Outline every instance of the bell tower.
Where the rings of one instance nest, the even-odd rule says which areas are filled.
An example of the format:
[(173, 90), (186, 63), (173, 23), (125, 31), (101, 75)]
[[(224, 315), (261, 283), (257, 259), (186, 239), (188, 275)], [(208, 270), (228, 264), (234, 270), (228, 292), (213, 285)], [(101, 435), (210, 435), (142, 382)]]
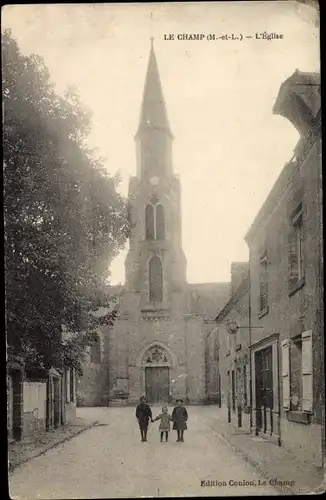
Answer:
[[(100, 371), (91, 366), (92, 390), (95, 386), (99, 395), (112, 406), (138, 403), (141, 396), (145, 395), (150, 403), (168, 404), (174, 402), (176, 398), (182, 398), (187, 403), (201, 403), (205, 400), (207, 372), (206, 367), (206, 336), (209, 322), (203, 321), (207, 314), (206, 306), (207, 286), (210, 294), (211, 284), (188, 285), (186, 278), (186, 260), (182, 249), (181, 190), (179, 177), (174, 174), (172, 149), (173, 137), (169, 122), (152, 38), (138, 126), (135, 137), (137, 167), (136, 175), (129, 178), (129, 217), (131, 224), (129, 239), (129, 249), (125, 262), (125, 284), (121, 292), (118, 316), (113, 326), (102, 332), (105, 352)], [(211, 297), (214, 316), (216, 295), (214, 288)]]
[(162, 310), (167, 311), (173, 309), (174, 293), (183, 291), (186, 283), (186, 263), (181, 240), (181, 191), (179, 178), (173, 174), (172, 153), (173, 136), (170, 127), (154, 47), (152, 39), (138, 127), (135, 137), (136, 149), (137, 175), (129, 180), (130, 215), (132, 226), (129, 242), (129, 251), (125, 262), (126, 276), (126, 291), (139, 294), (139, 311)]
[(152, 37), (151, 42), (151, 47), (143, 96), (140, 114), (139, 126), (135, 138), (136, 142), (137, 160), (137, 176), (141, 178), (157, 176), (160, 177), (168, 177), (172, 175), (172, 146), (173, 136), (170, 129), (157, 62), (154, 50), (154, 43)]

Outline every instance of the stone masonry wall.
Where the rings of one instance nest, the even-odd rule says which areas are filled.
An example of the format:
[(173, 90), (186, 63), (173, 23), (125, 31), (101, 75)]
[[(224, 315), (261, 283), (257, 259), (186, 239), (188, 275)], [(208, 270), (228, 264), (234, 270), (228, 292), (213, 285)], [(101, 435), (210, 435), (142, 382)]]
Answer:
[[(308, 425), (287, 421), (282, 404), (282, 365), (280, 361), (278, 375), (280, 395), (281, 427), (280, 431), (282, 443), (285, 447), (299, 453), (303, 442), (311, 443), (304, 451), (312, 460), (316, 460), (314, 449), (320, 441), (320, 429), (317, 425), (322, 423), (322, 395), (324, 391), (324, 365), (321, 357), (323, 332), (320, 327), (320, 283), (321, 279), (320, 268), (320, 242), (321, 234), (318, 216), (318, 148), (315, 144), (298, 169), (288, 182), (284, 193), (281, 198), (275, 205), (270, 217), (261, 225), (250, 244), (250, 262), (252, 323), (264, 327), (252, 329), (252, 344), (262, 340), (275, 333), (279, 333), (278, 354), (281, 361), (280, 344), (282, 340), (290, 338), (310, 329), (313, 333), (313, 407), (312, 424)], [(304, 257), (305, 285), (290, 296), (288, 285), (288, 239), (291, 215), (301, 201), (303, 205), (303, 218), (304, 238), (303, 245)], [(263, 317), (259, 317), (259, 261), (261, 254), (267, 249), (268, 263), (268, 294), (269, 310)]]

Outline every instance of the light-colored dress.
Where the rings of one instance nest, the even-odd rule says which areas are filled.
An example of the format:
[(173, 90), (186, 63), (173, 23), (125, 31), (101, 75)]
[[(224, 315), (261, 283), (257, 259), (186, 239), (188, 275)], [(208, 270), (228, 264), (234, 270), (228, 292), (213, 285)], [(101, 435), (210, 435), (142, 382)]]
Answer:
[(171, 416), (167, 413), (162, 413), (156, 417), (155, 420), (159, 420), (160, 419), (159, 431), (162, 432), (166, 431), (170, 431), (170, 424)]

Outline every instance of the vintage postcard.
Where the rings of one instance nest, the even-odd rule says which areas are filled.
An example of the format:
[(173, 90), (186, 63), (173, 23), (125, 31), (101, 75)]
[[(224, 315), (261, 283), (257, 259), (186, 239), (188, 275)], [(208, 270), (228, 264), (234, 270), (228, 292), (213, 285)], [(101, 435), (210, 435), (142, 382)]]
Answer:
[(168, 497), (208, 497), (318, 494), (324, 491), (325, 435), (323, 261), (319, 4), (315, 1), (273, 1), (116, 3), (8, 5), (2, 9), (2, 81), (8, 445), (8, 485), (12, 500)]

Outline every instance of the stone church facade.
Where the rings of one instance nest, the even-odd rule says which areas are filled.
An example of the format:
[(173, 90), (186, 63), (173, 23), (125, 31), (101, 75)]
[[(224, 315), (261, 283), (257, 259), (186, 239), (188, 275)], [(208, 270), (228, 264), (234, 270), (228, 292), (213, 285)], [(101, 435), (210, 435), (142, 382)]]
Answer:
[(152, 403), (170, 403), (180, 396), (188, 404), (203, 403), (207, 398), (205, 359), (205, 349), (206, 335), (213, 327), (216, 311), (220, 310), (228, 300), (230, 293), (230, 283), (187, 284), (186, 275), (186, 260), (182, 247), (181, 194), (180, 178), (173, 173), (172, 154), (173, 137), (168, 120), (154, 48), (152, 43), (148, 65), (138, 130), (135, 137), (137, 165), (136, 176), (130, 178), (129, 185), (130, 213), (132, 228), (129, 240), (129, 250), (125, 263), (125, 283), (121, 296), (118, 318), (112, 328), (100, 328), (99, 356), (95, 367), (90, 357), (83, 377), (78, 384), (81, 404), (103, 404), (108, 405), (135, 404), (143, 394)]

